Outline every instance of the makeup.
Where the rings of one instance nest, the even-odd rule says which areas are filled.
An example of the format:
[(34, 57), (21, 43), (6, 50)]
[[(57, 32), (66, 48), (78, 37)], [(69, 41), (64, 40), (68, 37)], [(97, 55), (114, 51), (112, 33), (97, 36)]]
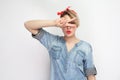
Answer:
[(72, 32), (68, 30), (68, 31), (65, 32), (68, 34), (70, 34)]

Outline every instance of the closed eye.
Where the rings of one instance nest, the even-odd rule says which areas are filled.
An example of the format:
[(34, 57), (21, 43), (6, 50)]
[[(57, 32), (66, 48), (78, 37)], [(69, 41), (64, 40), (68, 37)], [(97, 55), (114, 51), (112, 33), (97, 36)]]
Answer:
[(70, 22), (67, 23), (74, 24), (75, 24), (75, 22), (72, 21)]

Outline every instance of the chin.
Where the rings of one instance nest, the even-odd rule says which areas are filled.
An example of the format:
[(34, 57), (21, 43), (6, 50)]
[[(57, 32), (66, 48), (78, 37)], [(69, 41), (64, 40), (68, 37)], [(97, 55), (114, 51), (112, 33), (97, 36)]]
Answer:
[(65, 36), (68, 37), (72, 37), (74, 35), (70, 34), (66, 34)]

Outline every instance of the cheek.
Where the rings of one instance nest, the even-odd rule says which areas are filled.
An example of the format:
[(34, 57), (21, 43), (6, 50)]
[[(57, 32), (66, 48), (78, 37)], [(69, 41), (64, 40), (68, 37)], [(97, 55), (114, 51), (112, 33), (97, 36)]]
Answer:
[[(68, 30), (72, 31), (72, 33), (76, 33), (75, 32), (77, 28), (78, 27), (72, 27), (72, 28)], [(62, 32), (65, 33), (67, 33), (65, 32), (69, 29), (65, 28), (62, 28)]]
[(77, 32), (76, 31), (76, 28), (72, 30), (73, 33)]

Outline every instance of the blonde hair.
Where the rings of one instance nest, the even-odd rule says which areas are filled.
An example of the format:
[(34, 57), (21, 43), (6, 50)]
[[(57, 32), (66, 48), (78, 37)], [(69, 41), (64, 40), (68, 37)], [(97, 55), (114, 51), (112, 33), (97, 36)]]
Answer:
[(78, 18), (74, 21), (78, 28), (79, 24), (79, 18), (77, 14), (74, 10), (67, 9), (61, 12), (63, 13), (59, 16), (61, 17), (65, 17), (63, 16), (67, 15), (71, 18)]

